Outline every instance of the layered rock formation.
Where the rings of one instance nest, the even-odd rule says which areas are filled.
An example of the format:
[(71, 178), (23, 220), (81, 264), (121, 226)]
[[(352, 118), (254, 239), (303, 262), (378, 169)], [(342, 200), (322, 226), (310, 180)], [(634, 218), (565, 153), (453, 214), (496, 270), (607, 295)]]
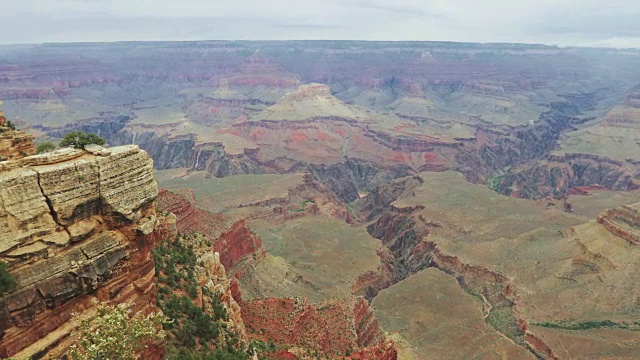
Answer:
[(354, 297), (344, 300), (333, 300), (313, 305), (303, 298), (288, 298), (284, 299), (270, 298), (241, 303), (242, 313), (251, 338), (270, 340), (278, 343), (318, 351), (332, 357), (354, 354), (353, 359), (397, 359), (397, 353), (392, 343), (388, 342), (369, 306), (364, 299)]
[(600, 187), (620, 191), (637, 189), (640, 185), (637, 175), (640, 171), (640, 166), (634, 162), (620, 161), (588, 154), (569, 154), (562, 156), (551, 155), (548, 159), (525, 164), (514, 168), (506, 175), (498, 178), (496, 189), (503, 194), (518, 197), (533, 199), (539, 199), (547, 197), (561, 198), (574, 188), (585, 187)]
[(53, 152), (0, 163), (0, 257), (10, 265), (10, 270), (17, 282), (17, 288), (4, 296), (2, 311), (3, 317), (0, 356), (40, 356), (45, 353), (60, 354), (70, 342), (68, 336), (74, 325), (71, 314), (90, 311), (92, 299), (117, 302), (132, 301), (135, 311), (150, 311), (155, 308), (154, 265), (150, 252), (156, 242), (176, 233), (174, 216), (156, 216), (154, 203), (158, 190), (152, 174), (152, 160), (134, 145), (108, 149), (97, 149), (95, 154), (80, 150), (64, 149)]
[(302, 85), (294, 91), (287, 94), (275, 104), (250, 119), (256, 121), (277, 121), (281, 120), (296, 121), (318, 118), (366, 119), (367, 115), (364, 111), (352, 106), (348, 106), (332, 95), (330, 89), (327, 85), (314, 83), (312, 84)]
[[(34, 143), (34, 137), (22, 131), (12, 129), (8, 127), (8, 122), (2, 111), (0, 109), (0, 161), (15, 159), (35, 154), (36, 151)], [(2, 103), (0, 100), (0, 106)]]
[(624, 239), (636, 245), (640, 245), (640, 203), (636, 203), (636, 204), (623, 206), (619, 208), (607, 210), (597, 217), (597, 222), (601, 224), (614, 235)]
[(249, 257), (261, 258), (264, 251), (260, 238), (249, 229), (244, 219), (235, 221), (222, 215), (211, 213), (196, 206), (194, 196), (191, 192), (192, 200), (169, 191), (161, 188), (158, 200), (158, 210), (174, 213), (177, 218), (177, 229), (182, 233), (198, 232), (206, 236), (212, 243), (212, 250), (219, 253), (222, 265), (229, 269), (239, 262)]
[(12, 130), (9, 128), (0, 126), (0, 161), (15, 159), (35, 154), (36, 150), (33, 142), (34, 138), (30, 135), (18, 130)]
[(206, 287), (215, 294), (220, 294), (220, 300), (225, 306), (229, 315), (228, 323), (233, 330), (233, 333), (244, 342), (248, 341), (244, 323), (242, 318), (241, 309), (235, 299), (234, 292), (237, 287), (235, 280), (230, 280), (227, 278), (224, 265), (221, 263), (220, 256), (217, 252), (213, 253), (207, 251), (200, 256), (198, 260), (203, 262), (203, 271), (198, 271), (197, 279), (201, 285)]

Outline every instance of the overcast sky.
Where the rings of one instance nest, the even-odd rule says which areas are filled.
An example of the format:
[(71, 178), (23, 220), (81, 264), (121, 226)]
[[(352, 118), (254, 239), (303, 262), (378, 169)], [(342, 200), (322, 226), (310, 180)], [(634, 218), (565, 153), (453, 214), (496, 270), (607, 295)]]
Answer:
[(437, 40), (483, 42), (519, 42), (590, 46), (640, 47), (640, 0), (346, 0), (57, 0), (0, 0), (0, 44), (54, 42), (139, 40), (194, 40), (217, 39), (233, 40), (312, 39), (410, 40)]

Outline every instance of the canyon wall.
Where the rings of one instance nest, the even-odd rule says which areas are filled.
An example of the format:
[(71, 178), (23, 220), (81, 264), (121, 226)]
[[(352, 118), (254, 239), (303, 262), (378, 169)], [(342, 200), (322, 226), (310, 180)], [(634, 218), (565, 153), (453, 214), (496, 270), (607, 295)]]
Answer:
[[(184, 234), (192, 232), (197, 232), (207, 237), (211, 243), (211, 250), (220, 253), (220, 260), (226, 269), (230, 269), (240, 261), (253, 257), (259, 259), (264, 255), (261, 239), (249, 229), (244, 219), (233, 221), (223, 215), (211, 213), (198, 207), (194, 201), (162, 188), (158, 200), (158, 210), (173, 213), (177, 216), (177, 229)], [(194, 198), (192, 191), (189, 196)]]
[(561, 156), (552, 155), (546, 159), (525, 164), (515, 167), (502, 177), (496, 185), (496, 190), (503, 194), (518, 197), (533, 199), (539, 199), (547, 197), (563, 198), (571, 189), (584, 186), (592, 186), (603, 187), (611, 190), (622, 191), (637, 189), (640, 185), (638, 177), (640, 173), (640, 165), (626, 161), (619, 161), (593, 155), (583, 154), (568, 154)]

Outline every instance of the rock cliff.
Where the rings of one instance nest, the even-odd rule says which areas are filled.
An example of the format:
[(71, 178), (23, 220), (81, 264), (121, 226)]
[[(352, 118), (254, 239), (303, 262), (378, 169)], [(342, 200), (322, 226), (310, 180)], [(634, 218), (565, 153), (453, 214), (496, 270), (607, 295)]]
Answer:
[(353, 359), (397, 359), (397, 353), (393, 343), (387, 340), (367, 302), (362, 298), (353, 297), (343, 300), (332, 300), (317, 304), (312, 304), (305, 298), (269, 298), (242, 303), (242, 314), (251, 338), (274, 341), (278, 344), (284, 344), (323, 353), (330, 358), (334, 358), (353, 353)]
[(529, 163), (514, 168), (509, 173), (502, 177), (498, 177), (499, 181), (495, 188), (499, 193), (516, 197), (539, 199), (552, 196), (558, 198), (565, 196), (571, 189), (586, 186), (602, 187), (613, 190), (620, 191), (637, 189), (640, 184), (636, 176), (640, 171), (636, 163), (625, 161), (619, 161), (588, 154), (568, 154), (561, 156), (551, 156), (547, 159)]
[(35, 154), (36, 150), (34, 144), (34, 137), (22, 131), (12, 129), (8, 127), (8, 122), (2, 111), (0, 109), (0, 161), (15, 159)]
[(182, 233), (198, 232), (207, 237), (212, 244), (211, 250), (220, 253), (220, 261), (225, 268), (230, 269), (237, 263), (252, 256), (259, 258), (264, 255), (261, 239), (251, 231), (243, 219), (234, 221), (229, 218), (219, 214), (214, 214), (196, 206), (194, 202), (184, 197), (162, 188), (158, 200), (158, 209), (176, 214), (178, 230)]
[[(65, 148), (49, 153), (0, 163), (0, 258), (9, 264), (10, 270), (17, 282), (17, 288), (5, 295), (1, 310), (2, 314), (0, 356), (14, 356), (25, 357), (61, 354), (70, 343), (69, 334), (75, 326), (71, 314), (91, 311), (93, 299), (116, 302), (132, 301), (135, 311), (152, 311), (155, 307), (155, 287), (154, 264), (150, 252), (154, 245), (165, 237), (176, 236), (174, 215), (157, 216), (154, 203), (159, 190), (153, 176), (151, 159), (136, 146), (124, 146), (109, 149), (95, 148), (93, 152)], [(163, 355), (161, 351), (150, 357)]]

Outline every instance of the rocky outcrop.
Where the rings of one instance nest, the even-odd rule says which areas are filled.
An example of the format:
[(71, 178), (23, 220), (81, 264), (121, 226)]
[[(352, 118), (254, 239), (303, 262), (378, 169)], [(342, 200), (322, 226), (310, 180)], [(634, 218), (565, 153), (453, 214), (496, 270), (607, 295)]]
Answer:
[(354, 159), (347, 159), (344, 163), (329, 165), (310, 165), (309, 167), (312, 174), (323, 183), (343, 201), (347, 202), (351, 202), (360, 198), (362, 193), (367, 193), (372, 190), (378, 185), (387, 183), (397, 178), (409, 175), (410, 171), (408, 167), (400, 166), (388, 168), (380, 167), (373, 163), (364, 160)]
[(344, 300), (332, 300), (313, 305), (305, 299), (299, 298), (287, 298), (283, 299), (271, 298), (242, 303), (242, 311), (250, 338), (261, 339), (265, 340), (270, 339), (276, 343), (291, 345), (323, 353), (331, 358), (351, 353), (360, 354), (352, 359), (396, 359), (397, 354), (392, 342), (388, 341), (379, 327), (372, 310), (364, 299), (354, 297)]
[(10, 270), (17, 282), (17, 288), (5, 295), (1, 310), (4, 319), (0, 344), (0, 356), (40, 356), (46, 353), (61, 353), (70, 343), (68, 336), (74, 325), (71, 314), (90, 311), (92, 299), (117, 302), (132, 301), (135, 311), (150, 311), (154, 309), (155, 288), (154, 265), (150, 252), (156, 242), (167, 236), (175, 236), (175, 218), (171, 216), (157, 216), (154, 204), (158, 191), (152, 172), (152, 160), (136, 146), (125, 146), (97, 151), (98, 155), (80, 150), (64, 149), (51, 153), (0, 163), (0, 258), (9, 264)]
[(247, 150), (242, 154), (230, 154), (226, 153), (223, 144), (217, 143), (197, 146), (194, 150), (194, 156), (191, 162), (191, 169), (197, 171), (206, 171), (215, 177), (221, 177), (237, 175), (271, 173), (276, 172), (259, 163), (246, 154)]
[(363, 298), (358, 298), (355, 303), (353, 309), (354, 323), (357, 339), (356, 337), (356, 342), (360, 347), (364, 347), (377, 344), (384, 340), (385, 338), (384, 334), (380, 328), (377, 320), (367, 301)]
[(371, 346), (366, 348), (360, 349), (351, 354), (347, 359), (360, 360), (398, 360), (398, 352), (395, 345), (392, 341), (387, 341), (382, 343)]
[[(0, 109), (0, 161), (16, 159), (35, 154), (36, 152), (34, 141), (34, 137), (22, 131), (11, 129), (7, 120), (2, 111)], [(0, 100), (0, 106), (2, 103)]]
[[(210, 294), (218, 294), (219, 300), (225, 307), (229, 315), (227, 323), (227, 328), (231, 328), (233, 332), (243, 343), (247, 343), (247, 336), (245, 326), (242, 318), (241, 309), (234, 297), (234, 292), (235, 282), (227, 278), (225, 267), (222, 263), (220, 254), (217, 252), (212, 252), (208, 246), (199, 246), (195, 245), (195, 251), (198, 257), (198, 264), (195, 268), (196, 280), (200, 286), (199, 292), (202, 293), (202, 287), (206, 287)], [(193, 245), (193, 241), (188, 242)]]
[(247, 257), (253, 255), (260, 257), (264, 256), (264, 251), (261, 239), (249, 229), (244, 218), (234, 223), (231, 228), (221, 234), (213, 243), (213, 249), (221, 254), (222, 263), (226, 268), (230, 268)]
[(177, 219), (177, 227), (180, 233), (187, 234), (193, 232), (197, 232), (207, 237), (210, 241), (214, 241), (217, 237), (231, 225), (231, 221), (222, 215), (211, 213), (199, 207), (195, 204), (195, 194), (189, 190), (180, 194), (164, 189), (160, 189), (157, 201), (157, 207), (158, 211), (169, 212), (175, 214)]
[(166, 189), (161, 189), (158, 199), (158, 210), (174, 213), (177, 218), (177, 226), (179, 231), (185, 234), (193, 232), (197, 232), (207, 237), (211, 243), (213, 251), (220, 253), (221, 264), (229, 270), (236, 264), (253, 256), (254, 260), (258, 260), (265, 255), (261, 239), (249, 229), (244, 219), (234, 221), (220, 214), (214, 214), (198, 207), (194, 202), (196, 196), (192, 195), (192, 201)]
[(16, 159), (35, 154), (36, 151), (34, 143), (34, 137), (22, 131), (16, 130), (12, 130), (7, 127), (0, 126), (0, 161)]
[(623, 206), (619, 208), (606, 210), (597, 217), (597, 222), (603, 225), (611, 233), (636, 245), (640, 245), (640, 203), (636, 203), (637, 204)]
[(562, 156), (550, 156), (548, 159), (530, 163), (514, 168), (499, 181), (496, 187), (497, 191), (503, 194), (512, 196), (533, 199), (539, 199), (551, 196), (559, 198), (564, 196), (573, 188), (594, 186), (614, 190), (632, 190), (639, 187), (640, 183), (635, 177), (640, 171), (640, 167), (630, 162), (614, 160), (593, 155), (583, 154), (569, 154)]
[(109, 139), (110, 143), (119, 145), (130, 144), (134, 144), (139, 145), (141, 149), (145, 150), (153, 160), (155, 168), (160, 170), (165, 169), (190, 167), (194, 155), (195, 135), (172, 137), (158, 135), (155, 131), (151, 130), (137, 132), (124, 130), (119, 132)]

